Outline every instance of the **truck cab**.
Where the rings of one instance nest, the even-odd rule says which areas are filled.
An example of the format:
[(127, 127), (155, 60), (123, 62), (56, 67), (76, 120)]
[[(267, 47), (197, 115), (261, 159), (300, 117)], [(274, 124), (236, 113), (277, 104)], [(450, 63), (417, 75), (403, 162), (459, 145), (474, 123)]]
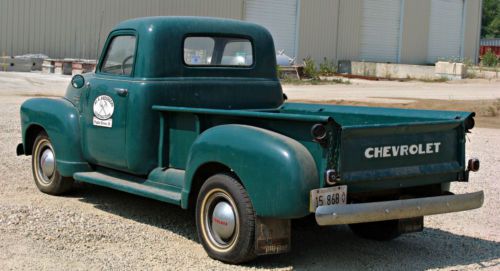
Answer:
[[(229, 21), (194, 18), (151, 18), (147, 20), (132, 20), (120, 24), (109, 35), (95, 73), (85, 78), (87, 85), (84, 89), (69, 88), (66, 97), (71, 101), (77, 98), (85, 121), (81, 122), (81, 127), (84, 159), (89, 162), (139, 175), (145, 175), (157, 166), (158, 148), (148, 142), (157, 142), (159, 134), (159, 114), (151, 109), (153, 105), (223, 109), (277, 109), (283, 102), (283, 96), (280, 84), (276, 77), (274, 49), (271, 36), (259, 26)], [(177, 159), (170, 161), (175, 168), (184, 168), (186, 161), (180, 156), (187, 156), (187, 149), (176, 144)]]
[(453, 181), (468, 181), (469, 173), (479, 170), (479, 159), (465, 160), (465, 134), (474, 127), (473, 112), (411, 110), (304, 104), (286, 102), (276, 70), (275, 48), (270, 33), (259, 25), (233, 20), (196, 17), (150, 17), (123, 21), (109, 34), (95, 72), (73, 77), (64, 97), (59, 99), (36, 98), (28, 100), (21, 106), (22, 142), (17, 148), (18, 155), (31, 155), (34, 182), (42, 192), (58, 195), (71, 189), (73, 180), (100, 185), (177, 205), (185, 209), (195, 209), (198, 236), (209, 256), (229, 263), (241, 263), (261, 255), (287, 252), (291, 249), (290, 220), (314, 215), (319, 225), (349, 224), (358, 235), (374, 239), (392, 239), (401, 234), (422, 230), (424, 216), (479, 208), (483, 201), (483, 191), (453, 196), (448, 187)]

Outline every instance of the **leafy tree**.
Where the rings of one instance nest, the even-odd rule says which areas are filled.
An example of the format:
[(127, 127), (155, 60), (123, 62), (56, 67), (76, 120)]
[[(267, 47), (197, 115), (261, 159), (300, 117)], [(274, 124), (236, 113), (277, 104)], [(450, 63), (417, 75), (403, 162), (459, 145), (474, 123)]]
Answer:
[(500, 38), (500, 0), (484, 0), (483, 3), (482, 21), (481, 34), (481, 38)]

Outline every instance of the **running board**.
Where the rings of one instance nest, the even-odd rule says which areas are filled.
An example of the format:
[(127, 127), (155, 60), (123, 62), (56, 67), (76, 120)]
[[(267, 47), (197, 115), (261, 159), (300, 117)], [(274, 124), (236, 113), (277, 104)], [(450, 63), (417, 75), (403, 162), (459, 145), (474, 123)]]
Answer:
[(178, 205), (181, 205), (181, 195), (180, 190), (173, 187), (158, 188), (151, 185), (153, 182), (148, 180), (132, 176), (125, 176), (117, 177), (99, 172), (80, 172), (73, 175), (74, 179), (81, 182), (89, 183), (114, 189), (133, 194), (157, 200)]

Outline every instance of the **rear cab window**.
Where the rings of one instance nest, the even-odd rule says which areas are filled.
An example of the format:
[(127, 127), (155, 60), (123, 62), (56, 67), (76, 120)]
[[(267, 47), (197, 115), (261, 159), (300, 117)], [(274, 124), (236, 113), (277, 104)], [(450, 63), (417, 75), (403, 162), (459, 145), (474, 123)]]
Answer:
[(184, 41), (184, 64), (190, 66), (222, 66), (245, 67), (249, 67), (254, 64), (253, 45), (251, 41), (245, 38), (225, 37), (193, 36), (189, 37), (186, 37)]

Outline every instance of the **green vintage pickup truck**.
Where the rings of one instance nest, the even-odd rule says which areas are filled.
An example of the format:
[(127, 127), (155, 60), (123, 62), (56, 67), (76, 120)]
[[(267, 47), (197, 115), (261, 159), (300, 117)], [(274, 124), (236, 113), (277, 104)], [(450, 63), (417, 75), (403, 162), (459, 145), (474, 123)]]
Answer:
[(274, 44), (270, 33), (259, 25), (232, 20), (192, 17), (152, 17), (129, 20), (118, 24), (108, 37), (95, 73), (74, 76), (63, 99), (36, 98), (27, 100), (21, 107), (22, 143), (17, 148), (17, 155), (31, 155), (34, 180), (40, 191), (57, 196), (70, 189), (74, 180), (104, 186), (196, 210), (196, 224), (200, 241), (210, 257), (230, 263), (242, 263), (259, 255), (288, 252), (291, 246), (290, 228), (291, 220), (313, 215), (320, 226), (347, 224), (360, 236), (381, 240), (393, 239), (403, 233), (422, 231), (424, 215), (462, 211), (481, 207), (484, 192), (456, 195), (449, 192), (450, 182), (468, 182), (469, 172), (479, 170), (479, 160), (465, 160), (465, 136), (474, 126), (474, 113), (464, 112), (412, 110), (288, 103), (277, 76)]

